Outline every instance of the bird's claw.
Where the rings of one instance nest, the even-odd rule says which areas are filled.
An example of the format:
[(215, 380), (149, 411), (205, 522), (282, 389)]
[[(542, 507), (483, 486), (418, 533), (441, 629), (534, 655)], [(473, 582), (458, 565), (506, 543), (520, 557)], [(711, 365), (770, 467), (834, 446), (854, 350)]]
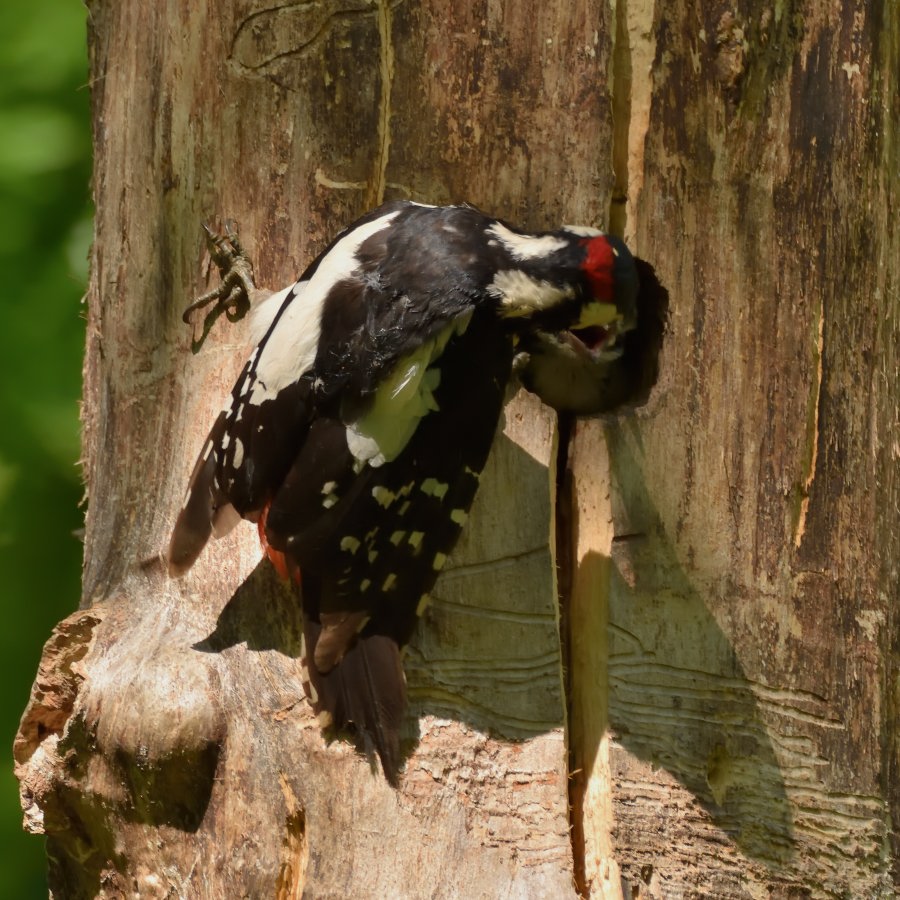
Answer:
[(223, 312), (232, 324), (242, 319), (250, 309), (252, 292), (256, 290), (252, 265), (238, 238), (233, 223), (227, 221), (224, 234), (217, 233), (204, 224), (210, 258), (219, 270), (221, 281), (219, 286), (201, 296), (185, 309), (182, 318), (185, 323), (193, 325), (193, 314), (215, 302), (205, 315), (201, 335), (192, 340), (192, 350), (195, 354), (202, 346), (215, 322)]

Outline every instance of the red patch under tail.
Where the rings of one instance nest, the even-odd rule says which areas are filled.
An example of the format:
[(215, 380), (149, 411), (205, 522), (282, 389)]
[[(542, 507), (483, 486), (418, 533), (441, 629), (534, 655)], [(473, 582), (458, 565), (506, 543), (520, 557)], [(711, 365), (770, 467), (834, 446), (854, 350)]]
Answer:
[(300, 587), (301, 581), (301, 573), (299, 567), (282, 552), (275, 549), (269, 544), (266, 534), (266, 522), (271, 504), (269, 500), (262, 509), (257, 523), (260, 541), (264, 552), (280, 577), (285, 581), (291, 581)]

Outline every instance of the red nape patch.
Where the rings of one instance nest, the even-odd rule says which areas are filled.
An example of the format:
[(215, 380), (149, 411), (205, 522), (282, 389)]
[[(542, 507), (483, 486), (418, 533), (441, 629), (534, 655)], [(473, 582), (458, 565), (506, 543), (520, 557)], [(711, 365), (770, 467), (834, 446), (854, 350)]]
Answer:
[(289, 560), (284, 553), (273, 548), (269, 545), (266, 535), (266, 523), (271, 501), (268, 501), (262, 510), (257, 523), (259, 536), (263, 550), (281, 579), (285, 581), (292, 581), (299, 585), (301, 581), (301, 575), (299, 567)]
[(614, 277), (613, 273), (615, 257), (611, 246), (603, 235), (591, 238), (586, 238), (580, 242), (586, 249), (587, 253), (585, 259), (581, 265), (591, 286), (594, 299), (612, 303), (614, 296)]

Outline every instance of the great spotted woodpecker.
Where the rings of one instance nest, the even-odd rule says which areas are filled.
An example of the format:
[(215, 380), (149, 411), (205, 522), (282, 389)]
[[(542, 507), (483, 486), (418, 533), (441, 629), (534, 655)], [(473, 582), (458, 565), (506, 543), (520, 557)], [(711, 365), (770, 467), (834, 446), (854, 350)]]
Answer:
[(368, 213), (336, 237), (294, 285), (268, 298), (255, 313), (262, 334), (200, 452), (167, 554), (170, 573), (180, 576), (194, 563), (211, 534), (222, 536), (242, 518), (256, 522), (270, 559), (298, 585), (303, 610), (307, 693), (323, 725), (352, 726), (375, 745), (388, 779), (395, 784), (400, 763), (399, 730), (407, 699), (399, 649), (409, 641), (433, 585), (465, 523), (491, 446), (517, 355), (524, 383), (555, 406), (586, 414), (605, 408), (604, 391), (617, 337), (635, 326), (637, 278), (633, 257), (621, 241), (591, 228), (569, 227), (529, 234), (468, 206), (438, 207), (395, 201)]

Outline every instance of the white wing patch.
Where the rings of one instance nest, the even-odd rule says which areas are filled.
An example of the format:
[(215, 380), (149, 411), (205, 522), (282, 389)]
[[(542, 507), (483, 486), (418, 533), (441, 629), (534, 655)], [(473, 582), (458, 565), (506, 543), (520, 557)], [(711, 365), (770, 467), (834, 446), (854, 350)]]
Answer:
[(513, 231), (499, 223), (495, 223), (487, 229), (488, 234), (493, 235), (515, 259), (523, 261), (547, 256), (568, 246), (568, 242), (552, 235), (537, 236), (520, 234)]
[(347, 444), (352, 455), (361, 463), (377, 467), (396, 458), (407, 444), (424, 415), (439, 409), (434, 394), (440, 384), (441, 374), (438, 364), (439, 358), (451, 337), (464, 333), (471, 319), (471, 311), (447, 324), (435, 337), (401, 359), (376, 390), (370, 409), (347, 427)]
[(397, 495), (388, 489), (380, 485), (376, 485), (371, 492), (373, 497), (379, 505), (386, 509), (397, 499)]
[(461, 527), (465, 525), (468, 519), (468, 512), (464, 509), (453, 509), (450, 514), (450, 517), (453, 522)]
[(235, 438), (232, 463), (233, 468), (237, 469), (241, 467), (244, 457), (244, 449), (240, 438)]
[(308, 281), (299, 281), (294, 284), (282, 290), (272, 294), (253, 308), (250, 315), (249, 330), (250, 340), (255, 347), (250, 359), (252, 365), (259, 353), (259, 346), (271, 326), (274, 319), (281, 307), (291, 294), (295, 297), (300, 297), (308, 284)]
[(553, 307), (562, 301), (575, 296), (574, 286), (569, 285), (559, 286), (543, 280), (537, 279), (518, 269), (499, 271), (487, 289), (490, 294), (501, 301), (503, 315), (508, 317), (529, 315), (537, 311)]
[(591, 226), (575, 225), (564, 225), (561, 229), (576, 236), (587, 237), (595, 237), (604, 236), (605, 233), (601, 230)]
[[(353, 230), (338, 242), (323, 259), (308, 282), (299, 282), (287, 291), (271, 296), (261, 305), (259, 315), (261, 324), (268, 317), (269, 327), (282, 306), (287, 306), (260, 351), (254, 374), (254, 382), (248, 403), (259, 404), (276, 396), (278, 392), (291, 385), (314, 365), (321, 329), (321, 318), (324, 302), (335, 285), (353, 274), (357, 267), (356, 252), (365, 240), (385, 228), (399, 214), (399, 210), (387, 214)], [(281, 297), (281, 303), (276, 305), (277, 297)]]
[(420, 485), (420, 490), (427, 495), (432, 496), (441, 501), (449, 489), (449, 484), (437, 481), (436, 479), (429, 477), (424, 480)]

